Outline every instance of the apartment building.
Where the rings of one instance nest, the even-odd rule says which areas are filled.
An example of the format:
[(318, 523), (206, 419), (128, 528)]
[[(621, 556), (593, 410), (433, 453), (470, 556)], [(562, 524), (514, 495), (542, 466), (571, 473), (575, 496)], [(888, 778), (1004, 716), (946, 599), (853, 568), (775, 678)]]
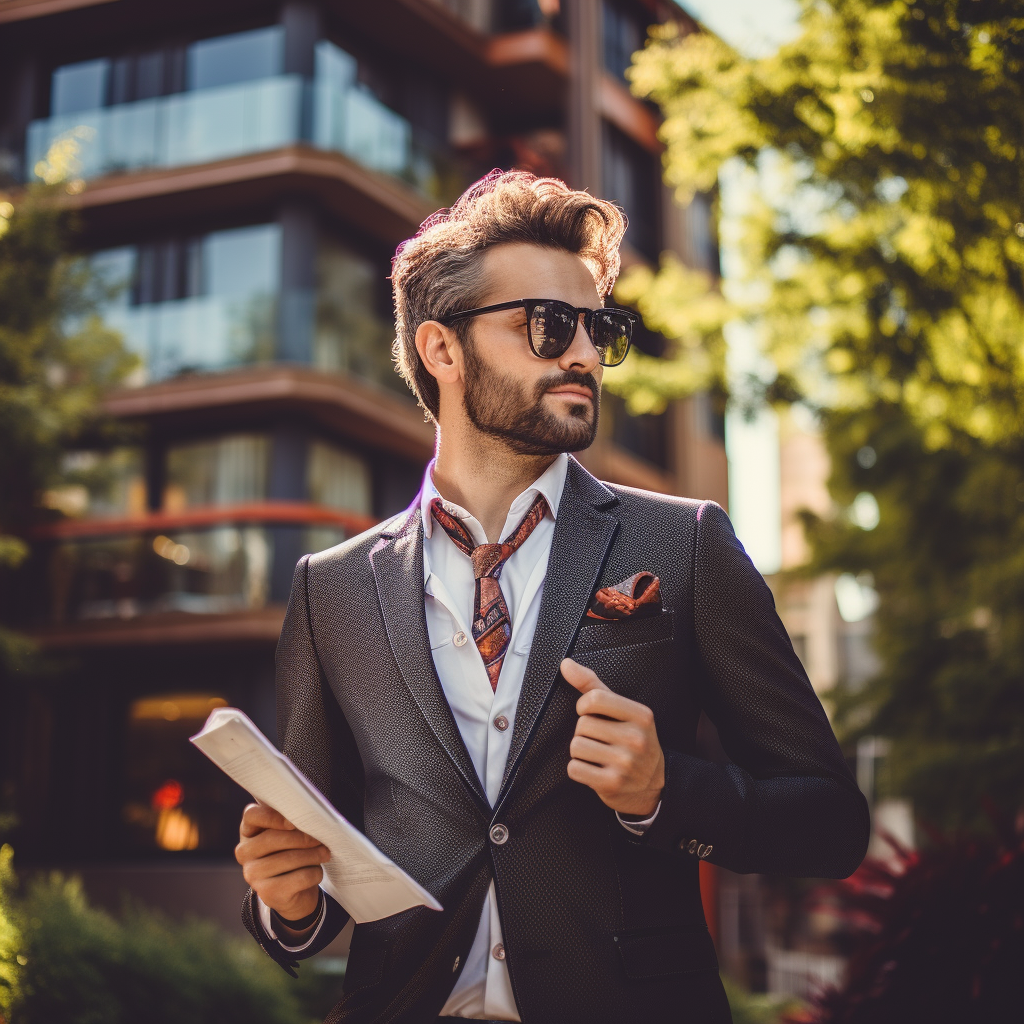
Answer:
[[(114, 287), (105, 315), (141, 359), (130, 385), (108, 397), (107, 410), (133, 430), (127, 443), (72, 453), (68, 465), (82, 481), (46, 497), (58, 514), (38, 530), (18, 607), (56, 666), (52, 674), (6, 693), (0, 752), (0, 817), (23, 865), (74, 867), (97, 898), (114, 902), (121, 889), (168, 908), (200, 910), (234, 926), (241, 880), (231, 857), (244, 795), (186, 743), (212, 707), (237, 705), (274, 736), (273, 653), (296, 559), (356, 533), (409, 504), (433, 449), (433, 433), (391, 366), (390, 256), (422, 220), (495, 165), (551, 173), (620, 203), (630, 217), (623, 262), (655, 261), (664, 249), (717, 273), (717, 251), (706, 198), (677, 209), (661, 183), (657, 112), (630, 95), (623, 74), (649, 23), (672, 18), (693, 29), (682, 9), (661, 0), (177, 0), (0, 0), (0, 181), (9, 192), (29, 180), (56, 140), (74, 140), (83, 187), (74, 198), (93, 269)], [(628, 416), (620, 400), (605, 396), (600, 440), (582, 459), (596, 475), (624, 484), (727, 501), (721, 417), (706, 398), (677, 403), (660, 416)], [(637, 347), (659, 355), (665, 339), (641, 331)]]

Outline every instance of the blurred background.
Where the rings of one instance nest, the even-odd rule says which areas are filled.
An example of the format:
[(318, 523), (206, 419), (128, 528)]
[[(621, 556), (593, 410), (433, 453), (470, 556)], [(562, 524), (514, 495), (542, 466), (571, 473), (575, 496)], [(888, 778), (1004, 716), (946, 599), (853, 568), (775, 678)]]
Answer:
[[(873, 810), (872, 873), (846, 884), (738, 875), (701, 862), (702, 895), (737, 1020), (889, 1020), (880, 1007), (842, 1017), (837, 994), (879, 990), (879, 964), (904, 963), (885, 943), (905, 880), (918, 879), (919, 908), (937, 910), (954, 877), (963, 884), (926, 941), (957, 935), (958, 967), (930, 1020), (1001, 995), (1002, 963), (1022, 963), (1020, 844), (1024, 770), (1022, 311), (1024, 252), (1024, 8), (1009, 0), (808, 3), (689, 0), (203, 0), (0, 0), (0, 844), (0, 1019), (77, 1021), (93, 989), (121, 999), (114, 976), (73, 967), (101, 955), (194, 1000), (167, 1008), (168, 1019), (306, 1020), (325, 1014), (340, 989), (347, 934), (305, 968), (298, 989), (240, 941), (243, 881), (232, 854), (245, 795), (186, 743), (214, 707), (239, 706), (274, 738), (273, 655), (295, 562), (405, 508), (417, 489), (434, 437), (391, 364), (390, 255), (423, 219), (493, 167), (524, 168), (619, 202), (629, 217), (616, 302), (638, 310), (646, 322), (623, 369), (607, 374), (599, 440), (580, 460), (601, 479), (720, 502), (774, 592), (779, 612)], [(1004, 860), (996, 946), (974, 918)], [(924, 983), (887, 967), (896, 1013), (902, 1021)], [(229, 1011), (211, 995), (229, 974), (246, 995)], [(709, 723), (701, 731), (707, 757), (727, 759)]]

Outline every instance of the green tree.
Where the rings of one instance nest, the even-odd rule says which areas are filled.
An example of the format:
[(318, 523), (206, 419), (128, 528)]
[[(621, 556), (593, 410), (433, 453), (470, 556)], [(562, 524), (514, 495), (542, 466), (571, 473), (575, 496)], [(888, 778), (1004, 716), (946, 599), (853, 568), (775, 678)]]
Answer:
[[(686, 369), (659, 374), (641, 361), (622, 384), (643, 409), (721, 376), (721, 326), (731, 319), (751, 324), (775, 373), (759, 390), (771, 402), (803, 401), (820, 412), (832, 463), (833, 518), (807, 521), (816, 556), (810, 571), (871, 572), (879, 592), (878, 643), (884, 669), (866, 689), (839, 702), (839, 720), (852, 732), (880, 732), (894, 739), (891, 783), (913, 799), (925, 818), (951, 825), (979, 826), (984, 796), (1013, 811), (1024, 804), (1024, 636), (1021, 550), (1024, 530), (1024, 7), (1016, 0), (802, 0), (801, 35), (772, 55), (749, 60), (709, 33), (680, 37), (672, 26), (656, 29), (631, 71), (634, 92), (656, 101), (664, 111), (665, 173), (682, 202), (721, 183), (731, 217), (723, 226), (723, 242), (734, 274), (721, 300), (692, 287), (673, 292), (674, 265), (624, 275), (620, 295), (638, 304), (653, 325), (690, 341), (675, 350)], [(842, 512), (865, 490), (881, 507), (877, 529), (862, 531)], [(712, 338), (700, 361), (692, 359), (693, 334)]]
[[(118, 335), (105, 327), (97, 311), (104, 294), (103, 283), (92, 279), (87, 262), (74, 255), (76, 222), (60, 197), (81, 187), (66, 175), (74, 163), (74, 138), (60, 141), (37, 170), (44, 179), (13, 199), (0, 201), (0, 482), (0, 589), (9, 589), (11, 573), (28, 555), (27, 539), (32, 525), (38, 519), (41, 494), (60, 479), (61, 455), (88, 431), (102, 432), (101, 398), (105, 391), (124, 380), (136, 361), (126, 352)], [(0, 607), (0, 670), (23, 664), (32, 646), (3, 620), (10, 613), (10, 594)]]
[[(680, 37), (674, 25), (656, 29), (630, 71), (635, 92), (656, 101), (664, 112), (665, 174), (682, 201), (715, 186), (724, 166), (741, 179), (741, 167), (761, 182), (760, 201), (749, 203), (735, 238), (727, 240), (742, 258), (745, 279), (730, 294), (734, 314), (755, 322), (779, 373), (775, 395), (799, 395), (827, 407), (863, 408), (880, 399), (896, 404), (924, 428), (930, 448), (943, 445), (954, 428), (987, 442), (1024, 433), (1024, 352), (1019, 337), (1024, 310), (1024, 13), (1019, 0), (803, 0), (802, 35), (770, 57), (747, 60), (711, 33)], [(698, 323), (705, 313), (684, 294), (662, 298), (660, 320)]]

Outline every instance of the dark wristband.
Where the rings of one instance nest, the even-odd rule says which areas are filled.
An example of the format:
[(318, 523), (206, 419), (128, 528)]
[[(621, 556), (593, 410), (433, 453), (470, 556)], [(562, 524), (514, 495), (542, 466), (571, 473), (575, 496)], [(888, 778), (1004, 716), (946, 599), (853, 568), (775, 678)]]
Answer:
[(324, 896), (322, 890), (319, 893), (317, 904), (313, 912), (298, 920), (290, 920), (285, 918), (277, 912), (272, 910), (272, 914), (282, 924), (286, 927), (294, 931), (301, 932), (311, 927), (320, 917), (323, 905)]

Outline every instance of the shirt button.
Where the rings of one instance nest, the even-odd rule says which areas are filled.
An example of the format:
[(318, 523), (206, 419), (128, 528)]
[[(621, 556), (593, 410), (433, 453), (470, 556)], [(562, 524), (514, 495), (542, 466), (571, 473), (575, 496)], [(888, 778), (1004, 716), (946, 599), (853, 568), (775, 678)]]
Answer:
[(457, 955), (454, 960), (452, 968), (453, 973), (458, 969), (460, 962), (460, 956)]
[(455, 646), (460, 647), (464, 646), (467, 642), (467, 636), (465, 632), (461, 631), (455, 633), (453, 639)]
[(493, 724), (496, 729), (503, 732), (508, 728), (509, 723), (507, 718), (503, 715), (499, 715), (493, 720)]
[(505, 949), (502, 943), (498, 943), (492, 950), (492, 955), (494, 959), (501, 961), (505, 959)]
[(489, 835), (492, 842), (496, 845), (501, 845), (505, 843), (509, 837), (509, 830), (502, 824), (495, 824), (490, 830)]

